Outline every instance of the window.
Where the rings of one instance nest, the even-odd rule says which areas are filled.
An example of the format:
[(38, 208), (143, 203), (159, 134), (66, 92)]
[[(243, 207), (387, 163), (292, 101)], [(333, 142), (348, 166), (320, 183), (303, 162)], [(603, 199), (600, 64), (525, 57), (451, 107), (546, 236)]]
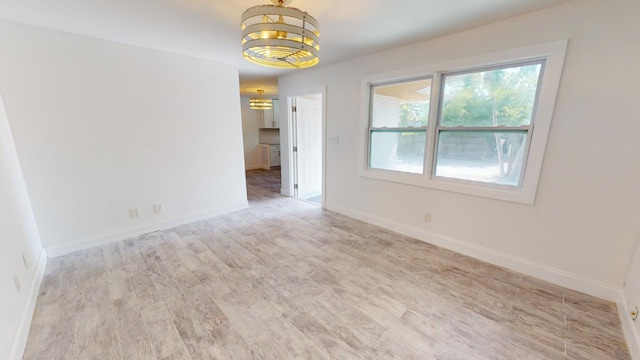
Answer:
[(366, 100), (364, 120), (367, 128), (363, 157), (366, 164), (360, 172), (362, 176), (523, 203), (533, 204), (557, 91), (567, 42), (559, 41), (504, 52), (432, 65), (387, 75), (383, 74), (363, 79)]
[(431, 77), (403, 82), (387, 84), (373, 85), (371, 94), (371, 120), (369, 130), (369, 139), (370, 149), (369, 164), (370, 168), (391, 170), (422, 174), (424, 166), (425, 144), (428, 123), (431, 86)]
[(437, 137), (435, 176), (502, 185), (520, 187), (521, 183), (531, 131), (538, 89), (544, 63), (544, 59), (533, 63), (515, 64), (492, 69), (474, 70), (470, 72), (443, 74)]

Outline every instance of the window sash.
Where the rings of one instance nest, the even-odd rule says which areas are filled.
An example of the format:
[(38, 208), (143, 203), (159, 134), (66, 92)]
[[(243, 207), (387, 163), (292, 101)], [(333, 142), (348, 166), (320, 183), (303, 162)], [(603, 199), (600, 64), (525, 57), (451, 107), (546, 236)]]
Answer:
[[(533, 125), (525, 125), (527, 126), (511, 127), (466, 127), (462, 126), (456, 127), (437, 126), (435, 133), (430, 173), (432, 179), (455, 182), (465, 184), (480, 185), (500, 189), (520, 189), (523, 187), (530, 148), (533, 131)], [(477, 132), (500, 133), (509, 132), (520, 133), (526, 130), (526, 142), (524, 146), (523, 162), (519, 172), (519, 180), (517, 185), (511, 185), (488, 182), (450, 177), (436, 175), (436, 170), (438, 162), (438, 152), (440, 137), (440, 133), (443, 132)]]
[(383, 127), (377, 127), (373, 125), (374, 106), (375, 94), (376, 96), (375, 89), (378, 87), (382, 87), (424, 81), (429, 80), (430, 82), (429, 88), (430, 94), (429, 100), (430, 104), (430, 109), (427, 116), (427, 128), (431, 120), (431, 110), (433, 102), (434, 96), (434, 82), (435, 78), (434, 75), (428, 74), (430, 75), (417, 76), (411, 77), (404, 79), (400, 79), (396, 80), (373, 83), (369, 85), (368, 114), (368, 120), (369, 128), (385, 128)]
[[(370, 127), (368, 131), (367, 166), (370, 170), (396, 172), (405, 175), (418, 175), (423, 176), (426, 172), (427, 168), (425, 164), (427, 157), (426, 144), (429, 137), (428, 134), (429, 132), (428, 127), (402, 127), (388, 128), (384, 127), (380, 128), (376, 128)], [(374, 133), (395, 133), (399, 134), (404, 133), (424, 133), (424, 138), (425, 146), (422, 153), (423, 160), (422, 163), (422, 172), (414, 172), (392, 169), (388, 169), (372, 166), (373, 159), (372, 157), (373, 151), (372, 147), (374, 142), (372, 138)]]
[[(371, 170), (378, 171), (388, 171), (410, 176), (418, 175), (423, 176), (427, 173), (428, 167), (428, 146), (430, 137), (429, 132), (431, 126), (433, 103), (435, 97), (434, 90), (434, 83), (435, 77), (431, 74), (427, 75), (415, 76), (406, 78), (369, 84), (368, 103), (368, 126), (366, 139), (366, 167)], [(378, 87), (382, 87), (422, 81), (430, 80), (430, 95), (429, 99), (430, 107), (427, 117), (427, 126), (392, 127), (385, 127), (373, 126), (375, 90)], [(415, 133), (424, 132), (425, 140), (424, 138), (425, 145), (423, 151), (423, 167), (421, 173), (415, 173), (398, 170), (378, 168), (371, 166), (372, 162), (372, 135), (377, 132), (413, 132)]]
[[(531, 65), (542, 65), (540, 72), (540, 79), (543, 75), (543, 71), (545, 67), (546, 59), (542, 57), (540, 58), (532, 58), (527, 60), (521, 61), (508, 61), (486, 66), (482, 66), (470, 67), (462, 70), (452, 71), (446, 71), (440, 72), (444, 79), (445, 76), (450, 76), (463, 75), (481, 72), (505, 69), (509, 68), (530, 66)], [(441, 83), (444, 84), (444, 81)]]
[[(538, 76), (538, 80), (536, 86), (536, 91), (532, 108), (531, 119), (531, 123), (527, 126), (531, 126), (535, 121), (540, 98), (540, 94), (544, 77), (547, 60), (546, 58), (541, 58), (522, 61), (509, 62), (487, 66), (477, 67), (457, 71), (445, 72), (440, 72), (437, 74), (440, 81), (436, 84), (438, 97), (436, 98), (436, 102), (438, 111), (437, 116), (437, 126), (447, 127), (442, 124), (442, 120), (444, 104), (446, 77), (451, 76), (472, 74), (481, 72), (485, 72), (518, 67), (524, 67), (534, 65), (540, 65), (541, 67)], [(498, 127), (512, 128), (509, 126), (499, 125)], [(449, 127), (447, 128), (465, 127), (463, 126), (457, 126), (455, 127)]]
[[(437, 120), (433, 137), (433, 145), (429, 148), (433, 151), (425, 154), (425, 158), (429, 157), (430, 165), (430, 175), (433, 180), (449, 181), (466, 184), (476, 185), (501, 189), (523, 189), (528, 162), (528, 158), (536, 115), (539, 104), (539, 99), (545, 72), (546, 58), (522, 61), (510, 62), (488, 66), (477, 67), (458, 71), (444, 72), (437, 74), (440, 81), (436, 84), (438, 96), (436, 100), (437, 108)], [(444, 104), (446, 78), (450, 76), (463, 75), (512, 68), (531, 66), (532, 65), (541, 65), (538, 76), (535, 95), (532, 107), (531, 120), (530, 125), (509, 126), (505, 125), (489, 126), (448, 126), (442, 125), (442, 121)], [(484, 131), (496, 133), (509, 132), (509, 131), (516, 132), (526, 131), (526, 140), (523, 157), (523, 163), (519, 175), (519, 180), (517, 185), (507, 185), (503, 184), (435, 175), (438, 162), (440, 134), (443, 131), (477, 131)]]

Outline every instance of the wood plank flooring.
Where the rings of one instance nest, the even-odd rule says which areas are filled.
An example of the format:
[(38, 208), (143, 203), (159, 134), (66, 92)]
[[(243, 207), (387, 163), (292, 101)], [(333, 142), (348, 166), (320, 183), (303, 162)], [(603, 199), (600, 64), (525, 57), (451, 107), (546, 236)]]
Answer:
[(249, 209), (49, 260), (36, 307), (24, 359), (506, 359), (630, 359), (614, 304), (553, 285), (330, 212), (305, 202), (280, 196), (279, 171), (248, 171)]

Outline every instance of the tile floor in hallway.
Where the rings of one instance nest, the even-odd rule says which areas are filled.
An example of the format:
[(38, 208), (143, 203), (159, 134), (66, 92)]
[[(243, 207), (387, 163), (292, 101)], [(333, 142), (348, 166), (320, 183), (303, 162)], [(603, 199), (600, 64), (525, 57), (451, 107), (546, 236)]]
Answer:
[(24, 359), (538, 359), (630, 359), (615, 304), (559, 287), (331, 212), (323, 211), (313, 204), (280, 196), (279, 172), (258, 170), (247, 172), (250, 205), (248, 209), (164, 231), (156, 232), (49, 260), (39, 296)]

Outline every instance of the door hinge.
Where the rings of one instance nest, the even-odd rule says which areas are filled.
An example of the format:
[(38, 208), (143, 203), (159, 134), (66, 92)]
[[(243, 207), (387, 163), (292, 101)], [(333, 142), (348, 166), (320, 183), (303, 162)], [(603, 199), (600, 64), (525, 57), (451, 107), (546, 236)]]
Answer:
[(292, 112), (297, 112), (297, 107), (296, 106), (292, 106)]
[(298, 151), (298, 147), (296, 146), (293, 147), (293, 152), (297, 152)]
[(294, 184), (294, 190), (298, 190), (298, 184)]

